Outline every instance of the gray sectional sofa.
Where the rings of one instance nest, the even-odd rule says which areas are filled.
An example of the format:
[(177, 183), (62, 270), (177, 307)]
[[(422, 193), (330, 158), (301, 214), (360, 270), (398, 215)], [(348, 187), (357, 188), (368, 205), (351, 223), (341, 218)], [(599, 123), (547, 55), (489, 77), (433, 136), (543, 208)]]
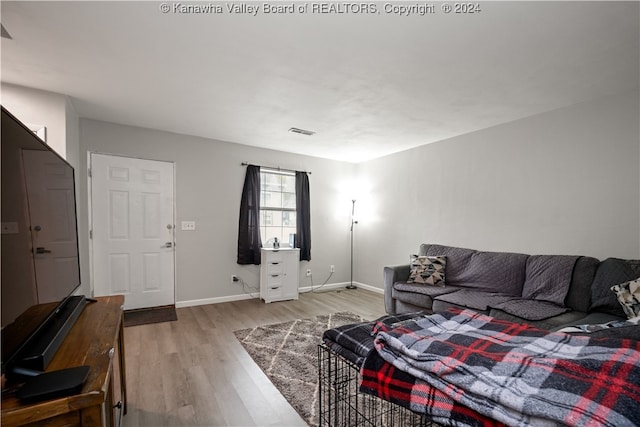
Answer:
[[(640, 277), (640, 260), (627, 260), (611, 258), (602, 261), (588, 256), (550, 255), (532, 255), (503, 252), (491, 252), (434, 244), (422, 244), (417, 255), (446, 257), (444, 286), (434, 286), (408, 282), (411, 269), (411, 264), (384, 267), (385, 309), (390, 314), (423, 311), (441, 312), (453, 307), (472, 309), (500, 319), (529, 324), (546, 330), (556, 330), (570, 325), (599, 324), (628, 318), (610, 287)], [(609, 334), (640, 339), (640, 326), (611, 329), (619, 329)]]

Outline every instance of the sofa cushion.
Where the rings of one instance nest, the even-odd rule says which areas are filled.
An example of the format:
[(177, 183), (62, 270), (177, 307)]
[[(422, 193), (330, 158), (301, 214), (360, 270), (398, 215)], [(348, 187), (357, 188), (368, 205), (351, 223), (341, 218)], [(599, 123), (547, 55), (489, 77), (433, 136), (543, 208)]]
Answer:
[[(460, 310), (471, 309), (465, 305), (461, 305), (441, 300), (433, 300), (433, 307), (432, 311), (435, 313), (443, 313), (448, 311), (451, 309), (456, 309)], [(478, 312), (485, 314), (488, 314), (488, 310), (472, 309)]]
[(446, 285), (452, 285), (485, 290), (491, 292), (505, 293), (516, 296), (521, 296), (525, 276), (526, 260), (529, 255), (504, 252), (482, 252), (469, 249), (438, 245), (424, 245), (422, 248), (427, 256), (447, 256)]
[(408, 313), (413, 312), (422, 311), (426, 313), (431, 312), (431, 310), (421, 306), (415, 305), (413, 303), (409, 302), (402, 301), (398, 299), (395, 303), (395, 308), (396, 306), (397, 313)]
[(407, 281), (409, 283), (416, 283), (434, 286), (445, 287), (445, 280), (446, 256), (425, 256), (411, 255), (411, 268), (409, 277)]
[(441, 245), (422, 244), (420, 247), (419, 255), (434, 256), (447, 256), (447, 284), (456, 285), (457, 278), (466, 267), (472, 255), (476, 251), (469, 249)]
[[(433, 310), (437, 312), (445, 311), (441, 308), (446, 307), (445, 310), (451, 307), (462, 307), (484, 312), (488, 312), (489, 307), (508, 301), (515, 297), (502, 293), (496, 293), (472, 289), (462, 289), (456, 292), (440, 295), (434, 297)], [(449, 305), (440, 305), (441, 302), (449, 303)]]
[(416, 293), (431, 296), (433, 297), (450, 293), (463, 289), (465, 288), (460, 287), (450, 286), (442, 287), (438, 287), (424, 286), (419, 284), (404, 282), (396, 282), (393, 286), (393, 291), (407, 292)]
[(463, 288), (450, 286), (442, 287), (425, 286), (418, 284), (412, 284), (404, 282), (398, 282), (393, 285), (392, 292), (392, 297), (398, 300), (420, 307), (430, 310), (432, 309), (433, 299), (437, 296), (456, 291)]
[(600, 263), (596, 272), (591, 288), (591, 304), (589, 312), (598, 311), (607, 313), (622, 317), (626, 317), (625, 313), (618, 301), (615, 294), (611, 291), (611, 287), (640, 277), (640, 260), (626, 260), (615, 258), (608, 258)]
[(580, 312), (587, 312), (591, 304), (591, 286), (593, 282), (597, 268), (600, 262), (598, 259), (592, 257), (580, 256), (576, 262), (573, 270), (570, 288), (565, 300), (564, 305)]
[(570, 311), (570, 309), (550, 302), (519, 298), (513, 298), (513, 299), (493, 305), (492, 307), (499, 309), (511, 314), (527, 320), (542, 320), (557, 316), (563, 313)]
[(615, 321), (622, 321), (627, 319), (610, 314), (599, 312), (595, 312), (590, 314), (582, 313), (582, 317), (569, 322), (566, 322), (560, 326), (553, 328), (552, 331), (556, 331), (564, 327), (591, 324), (602, 324)]
[(640, 316), (640, 278), (613, 286), (611, 289), (616, 295), (619, 302), (625, 313), (629, 319)]
[(564, 306), (564, 302), (570, 286), (574, 266), (578, 257), (576, 256), (554, 255), (532, 255), (527, 258), (526, 263), (526, 275), (522, 293), (522, 298), (550, 302), (560, 306)]
[(614, 327), (607, 329), (591, 332), (588, 336), (595, 338), (603, 338), (626, 339), (630, 339), (640, 341), (640, 326), (636, 325), (630, 325), (626, 326)]
[(506, 312), (506, 311), (495, 308), (492, 308), (488, 314), (496, 319), (505, 320), (520, 324), (528, 324), (539, 328), (548, 330), (569, 323), (578, 321), (586, 316), (585, 312), (570, 311), (542, 320), (529, 320)]
[(561, 331), (567, 333), (587, 335), (594, 338), (606, 338), (627, 339), (640, 340), (640, 317), (636, 317), (631, 319), (621, 319), (609, 314), (603, 313), (594, 313), (574, 323), (560, 326), (551, 330), (554, 331)]

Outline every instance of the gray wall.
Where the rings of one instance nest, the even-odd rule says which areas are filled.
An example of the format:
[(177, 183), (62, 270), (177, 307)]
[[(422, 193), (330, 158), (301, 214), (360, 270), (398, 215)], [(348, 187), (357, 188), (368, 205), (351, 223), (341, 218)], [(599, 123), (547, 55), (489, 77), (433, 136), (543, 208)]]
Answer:
[[(79, 203), (81, 208), (80, 223), (81, 239), (87, 239), (88, 222), (86, 165), (88, 152), (93, 152), (175, 162), (176, 190), (177, 257), (176, 262), (176, 302), (185, 304), (223, 301), (243, 294), (242, 287), (230, 279), (232, 274), (237, 274), (248, 283), (257, 286), (259, 282), (259, 269), (255, 266), (240, 266), (236, 264), (237, 230), (239, 205), (246, 168), (240, 165), (244, 161), (255, 164), (310, 171), (312, 238), (312, 262), (301, 262), (301, 286), (310, 286), (310, 279), (303, 273), (311, 267), (315, 286), (321, 283), (329, 276), (329, 265), (335, 265), (336, 271), (329, 283), (346, 282), (349, 278), (348, 248), (345, 244), (348, 228), (349, 209), (343, 209), (346, 200), (340, 200), (341, 188), (354, 177), (355, 165), (194, 137), (85, 119), (80, 122), (81, 157), (80, 180), (82, 187)], [(196, 231), (181, 231), (178, 226), (183, 220), (196, 221)], [(84, 270), (89, 271), (88, 262), (83, 265)]]
[(411, 253), (415, 253), (420, 243), (439, 243), (485, 250), (508, 251), (543, 254), (583, 254), (603, 259), (607, 257), (638, 258), (640, 254), (640, 149), (638, 92), (580, 104), (424, 146), (358, 165), (358, 179), (364, 183), (369, 219), (358, 224), (356, 271), (357, 280), (381, 288), (383, 265), (406, 264)]
[[(79, 129), (79, 118), (70, 98), (64, 95), (21, 86), (1, 83), (3, 106), (25, 124), (29, 124), (45, 126), (47, 130), (47, 144), (70, 163), (76, 170), (77, 178), (80, 152)], [(81, 286), (77, 292), (79, 294), (88, 294), (90, 289), (88, 269), (81, 269)], [(79, 240), (79, 246), (81, 262), (88, 262), (88, 248), (86, 240)], [(76, 192), (79, 192), (78, 182), (76, 178)]]
[[(88, 151), (170, 161), (176, 163), (176, 225), (185, 220), (197, 221), (197, 232), (177, 231), (177, 302), (225, 301), (244, 294), (239, 285), (230, 283), (230, 274), (237, 274), (252, 285), (258, 284), (259, 270), (253, 266), (238, 266), (235, 262), (239, 200), (245, 171), (241, 161), (286, 168), (311, 170), (313, 261), (301, 263), (301, 287), (311, 284), (304, 271), (311, 267), (316, 286), (327, 278), (330, 264), (337, 266), (329, 284), (349, 281), (349, 218), (352, 197), (357, 199), (356, 210), (359, 222), (355, 229), (355, 281), (381, 288), (383, 265), (404, 263), (421, 242), (435, 242), (489, 250), (508, 250), (532, 253), (565, 253), (632, 258), (640, 257), (640, 150), (638, 93), (584, 103), (443, 141), (357, 165), (249, 147), (241, 145), (84, 119), (80, 120), (80, 135), (76, 130), (78, 119), (72, 105), (61, 96), (58, 110), (67, 112), (52, 121), (41, 115), (29, 119), (66, 129), (67, 158), (77, 167), (83, 293), (90, 293), (86, 161)], [(18, 103), (25, 92), (15, 90)], [(353, 185), (360, 189), (354, 196)]]
[(66, 128), (73, 120), (74, 110), (69, 108), (70, 104), (65, 95), (10, 84), (2, 83), (2, 103), (4, 107), (26, 125), (38, 125), (46, 127), (47, 135), (47, 144), (75, 167), (73, 156), (77, 157), (77, 152), (72, 151), (77, 149), (77, 122), (75, 135)]

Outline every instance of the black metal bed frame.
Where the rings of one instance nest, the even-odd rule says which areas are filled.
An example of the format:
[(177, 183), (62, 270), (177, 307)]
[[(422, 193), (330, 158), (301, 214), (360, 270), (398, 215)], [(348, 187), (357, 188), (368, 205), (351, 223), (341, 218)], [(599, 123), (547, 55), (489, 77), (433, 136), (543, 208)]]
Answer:
[(356, 365), (337, 354), (321, 343), (318, 347), (319, 403), (318, 421), (320, 426), (343, 427), (385, 427), (435, 427), (440, 426), (423, 415), (415, 413), (408, 409), (377, 397), (359, 391), (360, 374), (359, 369)]

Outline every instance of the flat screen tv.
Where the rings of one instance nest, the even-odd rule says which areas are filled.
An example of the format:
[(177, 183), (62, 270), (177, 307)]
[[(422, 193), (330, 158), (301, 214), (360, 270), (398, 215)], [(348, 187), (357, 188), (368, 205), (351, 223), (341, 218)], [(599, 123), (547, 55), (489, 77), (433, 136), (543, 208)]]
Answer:
[(18, 373), (43, 371), (84, 307), (85, 297), (73, 295), (80, 284), (74, 170), (68, 163), (2, 106), (1, 137), (1, 299), (2, 373), (9, 380)]

